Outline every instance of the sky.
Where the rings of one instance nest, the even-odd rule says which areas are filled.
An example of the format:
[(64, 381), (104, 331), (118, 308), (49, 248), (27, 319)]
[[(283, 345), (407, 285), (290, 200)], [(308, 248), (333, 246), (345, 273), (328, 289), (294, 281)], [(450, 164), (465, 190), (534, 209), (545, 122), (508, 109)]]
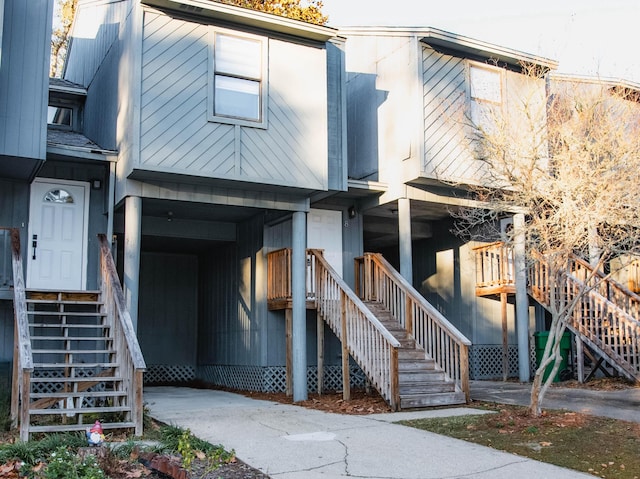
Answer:
[(626, 79), (640, 84), (640, 0), (460, 0), (454, 1), (426, 0), (322, 0), (324, 6), (322, 11), (329, 16), (329, 26), (386, 26), (433, 27), (558, 61), (558, 72)]

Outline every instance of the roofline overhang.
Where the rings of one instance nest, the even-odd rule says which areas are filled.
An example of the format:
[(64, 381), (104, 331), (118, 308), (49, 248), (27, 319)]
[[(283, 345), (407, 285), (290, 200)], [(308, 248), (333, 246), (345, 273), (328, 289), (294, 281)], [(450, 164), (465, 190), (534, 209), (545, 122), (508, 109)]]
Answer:
[(348, 27), (339, 30), (341, 35), (375, 35), (386, 36), (399, 35), (416, 36), (425, 44), (454, 53), (471, 56), (497, 60), (519, 68), (524, 64), (531, 64), (542, 67), (547, 70), (554, 70), (558, 68), (559, 63), (554, 60), (501, 46), (462, 35), (431, 27)]
[(106, 150), (99, 148), (90, 148), (48, 143), (47, 146), (47, 157), (55, 156), (71, 158), (92, 160), (112, 162), (117, 162), (117, 151), (110, 150)]
[(621, 78), (605, 77), (586, 75), (553, 72), (550, 76), (551, 81), (561, 81), (574, 82), (598, 84), (610, 87), (617, 87), (636, 91), (640, 93), (640, 83), (627, 80)]
[(87, 96), (87, 89), (83, 87), (64, 86), (60, 85), (55, 85), (49, 84), (49, 92), (54, 92), (61, 93), (70, 94), (78, 96)]
[(334, 28), (312, 24), (275, 15), (207, 0), (141, 0), (141, 3), (151, 6), (183, 13), (251, 27), (293, 36), (314, 41), (325, 42), (338, 36), (338, 30)]

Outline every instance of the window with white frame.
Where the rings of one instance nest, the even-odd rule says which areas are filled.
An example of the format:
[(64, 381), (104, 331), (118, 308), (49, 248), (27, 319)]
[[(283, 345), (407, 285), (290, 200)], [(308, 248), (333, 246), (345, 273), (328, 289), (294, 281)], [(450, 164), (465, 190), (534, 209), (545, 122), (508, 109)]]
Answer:
[(490, 66), (470, 63), (469, 68), (469, 86), (470, 108), (471, 120), (475, 126), (484, 129), (490, 129), (496, 125), (496, 121), (500, 118), (502, 111), (503, 96), (502, 92), (503, 76), (503, 70), (499, 68)]
[(252, 126), (264, 126), (266, 67), (265, 69), (266, 43), (265, 38), (215, 30), (213, 34), (213, 43), (211, 59), (210, 91), (212, 98), (210, 102), (210, 120)]

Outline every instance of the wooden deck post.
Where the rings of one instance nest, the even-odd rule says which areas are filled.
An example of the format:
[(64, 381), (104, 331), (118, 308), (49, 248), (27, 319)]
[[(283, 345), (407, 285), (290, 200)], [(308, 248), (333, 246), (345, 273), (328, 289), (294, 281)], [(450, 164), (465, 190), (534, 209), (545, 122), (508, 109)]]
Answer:
[(30, 378), (31, 372), (28, 370), (23, 370), (21, 379), (20, 392), (21, 399), (20, 404), (20, 439), (25, 442), (29, 440), (29, 432), (30, 422), (29, 411), (30, 403)]
[(465, 394), (465, 398), (467, 405), (471, 400), (470, 394), (469, 373), (469, 365), (468, 346), (464, 344), (460, 346), (460, 380), (461, 388)]
[(322, 318), (316, 310), (317, 336), (317, 391), (320, 396), (323, 392), (324, 376), (324, 322)]
[(390, 351), (391, 355), (390, 362), (390, 379), (391, 383), (390, 385), (391, 407), (393, 411), (399, 411), (401, 406), (400, 402), (399, 383), (398, 353), (398, 351), (396, 348), (392, 347)]
[(143, 396), (143, 370), (136, 370), (134, 374), (133, 387), (135, 388), (134, 393), (134, 402), (133, 407), (134, 412), (133, 419), (135, 423), (135, 436), (143, 436), (143, 415), (144, 411)]
[(350, 381), (349, 360), (348, 337), (347, 319), (346, 310), (346, 302), (345, 293), (341, 290), (340, 295), (341, 321), (341, 334), (342, 356), (342, 367), (343, 389), (343, 400), (347, 401), (350, 400)]

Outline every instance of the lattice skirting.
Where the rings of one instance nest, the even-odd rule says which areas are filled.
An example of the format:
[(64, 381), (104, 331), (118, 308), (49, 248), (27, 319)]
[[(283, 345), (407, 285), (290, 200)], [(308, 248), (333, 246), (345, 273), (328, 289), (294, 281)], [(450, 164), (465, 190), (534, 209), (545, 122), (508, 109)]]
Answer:
[[(65, 386), (61, 383), (31, 382), (31, 389), (33, 393), (53, 393), (62, 391)], [(50, 370), (34, 370), (32, 378), (60, 378), (64, 377), (62, 369), (52, 369)], [(83, 377), (90, 378), (99, 373), (98, 371), (82, 369), (76, 369), (75, 374), (76, 377)], [(97, 402), (102, 400), (99, 398), (83, 398), (82, 403), (82, 407), (94, 407), (98, 405)], [(86, 389), (89, 392), (99, 392), (107, 390), (104, 382), (100, 382)], [(51, 407), (54, 409), (63, 406), (62, 402)]]
[(189, 382), (196, 379), (196, 371), (194, 367), (189, 365), (148, 365), (144, 375), (144, 384), (161, 384), (174, 383)]
[[(266, 392), (286, 392), (286, 368), (282, 366), (263, 367), (255, 366), (236, 366), (208, 365), (198, 367), (198, 379), (214, 385), (233, 389)], [(324, 366), (324, 390), (329, 391), (342, 389), (342, 366)], [(350, 365), (350, 383), (352, 388), (361, 388), (365, 386), (365, 377), (358, 365)], [(307, 368), (307, 380), (309, 393), (317, 391), (317, 367), (312, 366)]]
[[(479, 380), (484, 379), (500, 379), (503, 377), (502, 364), (502, 345), (472, 345), (470, 349), (470, 378)], [(509, 366), (508, 377), (519, 377), (518, 354), (518, 347), (515, 345), (508, 345)], [(534, 373), (536, 368), (535, 351), (532, 347), (529, 354), (530, 362), (530, 370)]]

